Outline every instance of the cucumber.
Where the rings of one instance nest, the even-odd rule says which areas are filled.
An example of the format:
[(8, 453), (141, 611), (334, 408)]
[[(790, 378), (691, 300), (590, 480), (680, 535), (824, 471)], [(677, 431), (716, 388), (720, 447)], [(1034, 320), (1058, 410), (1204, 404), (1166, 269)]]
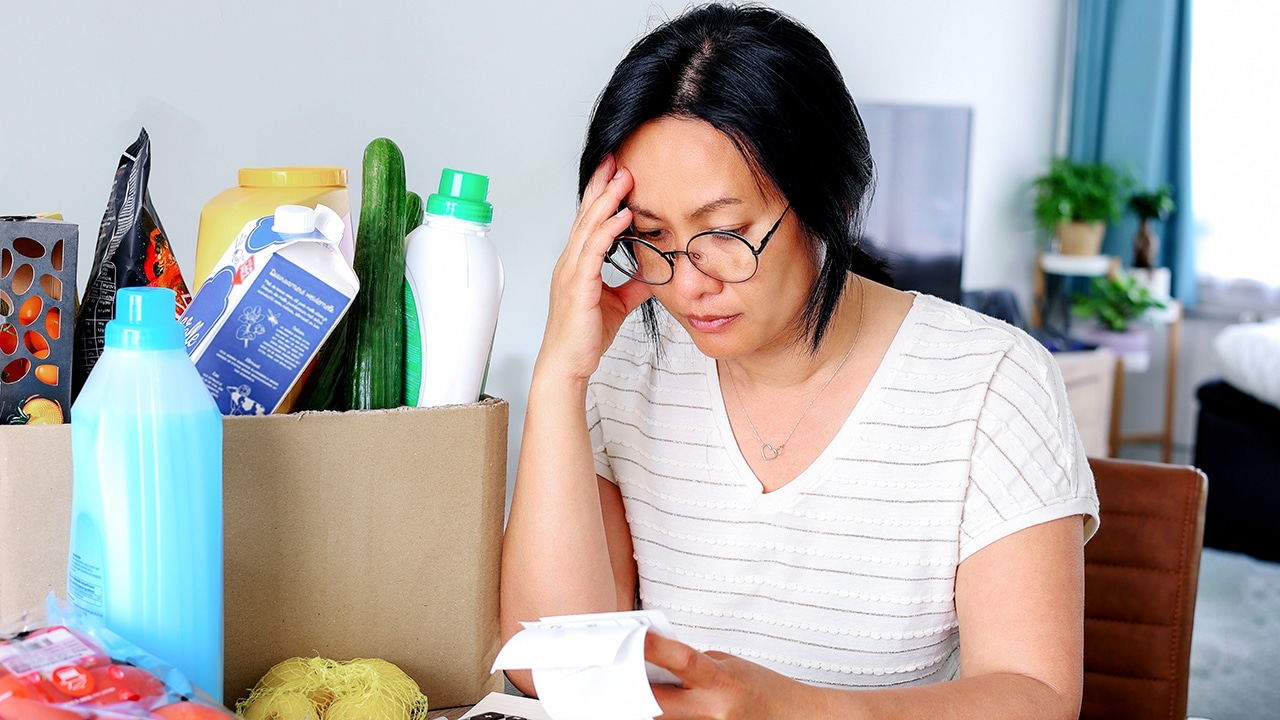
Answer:
[(362, 199), (354, 264), (361, 288), (353, 303), (348, 331), (345, 405), (352, 410), (385, 409), (399, 406), (401, 398), (403, 337), (405, 250), (407, 195), (403, 154), (394, 142), (386, 138), (378, 138), (369, 143), (364, 153)]
[(345, 386), (341, 381), (347, 374), (347, 349), (351, 314), (349, 310), (341, 319), (321, 350), (317, 367), (313, 372), (295, 406), (295, 411), (347, 410), (347, 401), (339, 395)]
[(422, 224), (424, 216), (424, 205), (421, 196), (414, 192), (410, 191), (407, 193), (406, 220), (405, 232), (406, 236)]

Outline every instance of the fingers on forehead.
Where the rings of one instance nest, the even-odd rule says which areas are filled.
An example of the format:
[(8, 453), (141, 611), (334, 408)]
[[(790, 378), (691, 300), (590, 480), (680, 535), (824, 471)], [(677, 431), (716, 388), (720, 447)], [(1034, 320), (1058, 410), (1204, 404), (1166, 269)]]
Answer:
[(597, 167), (592, 176), (588, 184), (588, 191), (594, 190), (595, 194), (601, 192), (609, 180), (615, 173), (617, 169), (616, 161), (613, 155), (609, 153)]

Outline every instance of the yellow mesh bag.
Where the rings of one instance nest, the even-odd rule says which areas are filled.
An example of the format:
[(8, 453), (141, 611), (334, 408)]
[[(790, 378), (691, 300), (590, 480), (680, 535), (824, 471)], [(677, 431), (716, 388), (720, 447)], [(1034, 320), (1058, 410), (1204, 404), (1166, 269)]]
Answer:
[(394, 664), (377, 658), (363, 658), (346, 661), (337, 661), (319, 657), (308, 658), (294, 657), (274, 665), (258, 682), (248, 697), (237, 702), (236, 712), (247, 720), (354, 720), (368, 718), (392, 720), (426, 720), (428, 700), (415, 681)]

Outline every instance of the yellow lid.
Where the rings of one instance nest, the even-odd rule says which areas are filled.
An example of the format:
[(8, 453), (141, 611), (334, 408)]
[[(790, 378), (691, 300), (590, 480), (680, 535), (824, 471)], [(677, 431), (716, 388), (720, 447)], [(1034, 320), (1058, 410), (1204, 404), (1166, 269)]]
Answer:
[(347, 183), (347, 169), (338, 167), (279, 167), (275, 168), (241, 168), (238, 177), (240, 186), (249, 187), (345, 187)]

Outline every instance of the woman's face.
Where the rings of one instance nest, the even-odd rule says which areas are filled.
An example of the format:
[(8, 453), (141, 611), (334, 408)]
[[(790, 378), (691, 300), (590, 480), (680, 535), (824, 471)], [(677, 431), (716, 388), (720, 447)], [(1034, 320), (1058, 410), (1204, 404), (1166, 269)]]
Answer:
[[(787, 208), (787, 202), (770, 182), (760, 183), (730, 138), (703, 121), (665, 117), (645, 123), (624, 142), (616, 154), (617, 163), (633, 174), (634, 188), (626, 200), (636, 233), (664, 251), (683, 250), (695, 234), (709, 230), (729, 230), (742, 235), (758, 250), (762, 239)], [(752, 278), (742, 283), (725, 283), (703, 274), (683, 255), (676, 255), (674, 276), (668, 284), (653, 287), (654, 296), (680, 322), (703, 353), (714, 358), (740, 358), (756, 352), (787, 348), (805, 342), (798, 325), (817, 273), (793, 210), (786, 215), (758, 260), (758, 270)]]

